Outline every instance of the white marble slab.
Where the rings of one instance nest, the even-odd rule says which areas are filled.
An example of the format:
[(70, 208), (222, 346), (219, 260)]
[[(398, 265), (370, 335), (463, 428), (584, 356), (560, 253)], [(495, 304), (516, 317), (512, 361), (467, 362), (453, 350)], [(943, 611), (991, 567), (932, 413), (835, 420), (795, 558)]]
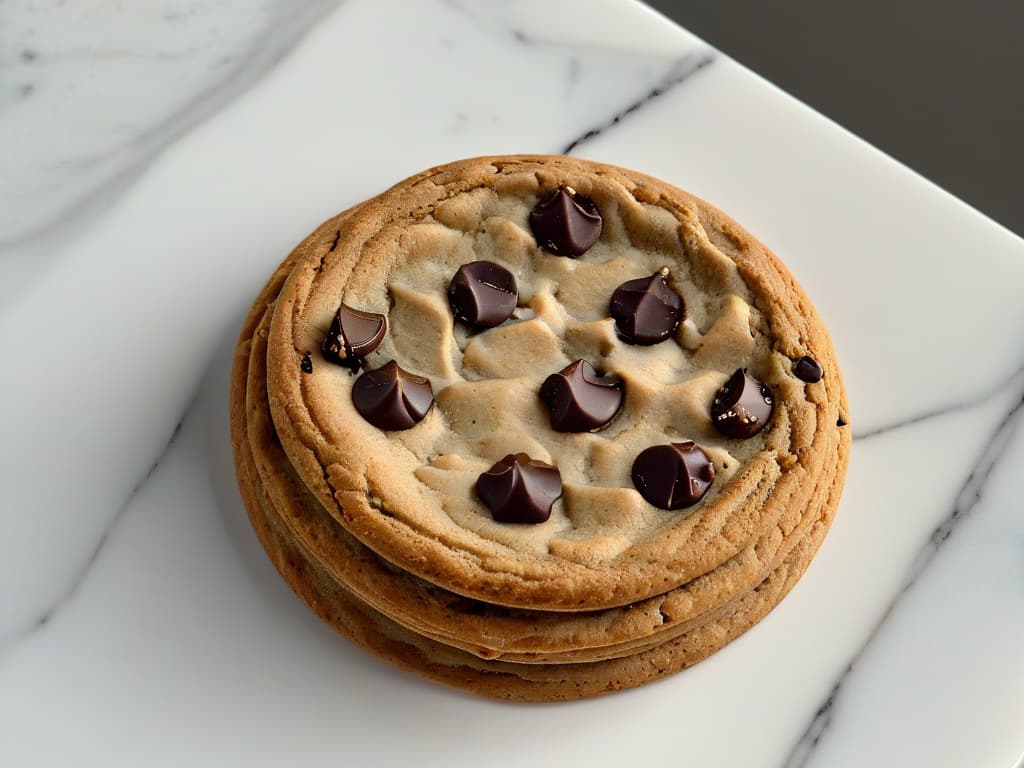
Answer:
[[(0, 562), (0, 765), (365, 764), (616, 765), (639, 759), (669, 764), (1013, 766), (1024, 747), (1024, 607), (1021, 402), (1024, 395), (1024, 243), (647, 10), (624, 0), (483, 2), (225, 3), (161, 0), (123, 6), (88, 0), (73, 5), (13, 3), (0, 10), (0, 143), (7, 148), (0, 171), (0, 340), (4, 353), (0, 520), (8, 545)], [(566, 150), (653, 173), (721, 205), (783, 256), (831, 326), (849, 386), (856, 441), (847, 492), (834, 529), (804, 580), (767, 620), (711, 660), (671, 680), (599, 701), (536, 707), (496, 705), (423, 683), (366, 657), (321, 626), (281, 583), (248, 530), (233, 484), (224, 410), (230, 343), (248, 300), (289, 247), (323, 218), (427, 165), (476, 154)]]
[(35, 2), (12, 0), (6, 6), (0, 33), (0, 109), (0, 144), (21, 150), (8, 153), (0, 179), (0, 199), (19, 201), (0, 209), (0, 245), (25, 244), (63, 217), (79, 217), (97, 212), (91, 198), (100, 190), (108, 194), (134, 180), (134, 174), (177, 137), (219, 109), (280, 59), (313, 22), (338, 3), (334, 0), (304, 0), (299, 4), (280, 0), (144, 0), (114, 5), (95, 2)]

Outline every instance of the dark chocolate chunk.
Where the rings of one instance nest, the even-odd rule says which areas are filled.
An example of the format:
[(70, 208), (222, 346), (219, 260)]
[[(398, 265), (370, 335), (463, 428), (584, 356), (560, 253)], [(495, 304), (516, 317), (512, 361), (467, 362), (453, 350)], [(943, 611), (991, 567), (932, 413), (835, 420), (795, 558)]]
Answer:
[(843, 427), (847, 426), (848, 422), (841, 416), (837, 419), (837, 427)]
[(684, 304), (682, 299), (668, 284), (667, 279), (669, 272), (666, 267), (649, 277), (636, 279), (624, 282), (613, 293), (610, 304), (610, 312), (615, 321), (617, 333), (628, 343), (640, 345), (652, 345), (668, 339), (678, 327), (684, 316)]
[(357, 411), (371, 424), (383, 430), (402, 430), (410, 428), (422, 420), (433, 404), (432, 388), (428, 379), (407, 372), (393, 360), (378, 368), (367, 371), (357, 378), (352, 389), (352, 401)]
[(632, 466), (632, 479), (635, 487), (648, 502), (662, 509), (675, 510), (689, 507), (700, 501), (707, 491), (715, 477), (715, 469), (705, 452), (692, 441), (687, 440), (682, 442), (649, 447), (638, 455)]
[(772, 414), (774, 405), (771, 391), (763, 384), (747, 373), (746, 369), (738, 369), (716, 394), (710, 409), (712, 422), (721, 433), (732, 438), (742, 439), (754, 436), (766, 426)]
[(305, 353), (301, 360), (300, 367), (302, 371), (307, 374), (311, 374), (313, 371), (313, 367), (311, 358), (309, 353)]
[(562, 494), (562, 482), (557, 467), (530, 458), (525, 452), (507, 455), (490, 469), (479, 476), (476, 486), (477, 493), (490, 510), (494, 520), (501, 522), (538, 524), (548, 520), (553, 504)]
[(337, 311), (321, 347), (322, 354), (328, 360), (356, 370), (363, 363), (362, 358), (377, 348), (385, 336), (388, 326), (386, 315), (357, 310), (342, 303)]
[(821, 380), (823, 376), (823, 370), (820, 364), (814, 359), (808, 356), (803, 356), (794, 362), (792, 370), (795, 376), (805, 382), (810, 383), (815, 383)]
[(448, 298), (456, 319), (478, 328), (490, 328), (499, 325), (511, 316), (517, 305), (518, 295), (515, 278), (507, 269), (495, 263), (487, 261), (475, 261), (463, 265), (451, 280), (448, 290)]
[(592, 365), (584, 360), (578, 360), (561, 371), (547, 377), (539, 391), (540, 397), (550, 411), (550, 421), (553, 429), (560, 432), (584, 432), (596, 429), (608, 423), (618, 411), (623, 401), (623, 383), (620, 377), (613, 375), (599, 375)]
[(573, 257), (580, 256), (596, 243), (602, 231), (603, 220), (594, 202), (588, 197), (578, 194), (571, 187), (563, 186), (558, 189), (551, 198), (536, 205), (529, 217), (530, 227), (540, 247), (554, 254)]

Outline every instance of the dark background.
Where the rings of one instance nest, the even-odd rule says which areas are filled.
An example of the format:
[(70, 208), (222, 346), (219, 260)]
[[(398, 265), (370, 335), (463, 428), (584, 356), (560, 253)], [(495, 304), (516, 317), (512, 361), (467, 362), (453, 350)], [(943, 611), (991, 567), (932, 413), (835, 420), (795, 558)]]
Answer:
[(761, 75), (1020, 235), (1024, 235), (1024, 194), (1020, 178), (1024, 164), (1024, 0), (862, 0), (852, 3), (823, 0), (647, 0), (648, 4)]

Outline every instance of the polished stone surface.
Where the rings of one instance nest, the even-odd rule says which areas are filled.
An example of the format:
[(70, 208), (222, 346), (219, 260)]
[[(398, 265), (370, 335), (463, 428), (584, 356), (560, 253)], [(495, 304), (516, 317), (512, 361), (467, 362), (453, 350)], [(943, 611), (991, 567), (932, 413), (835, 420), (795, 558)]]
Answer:
[[(1013, 765), (1024, 746), (1024, 579), (1021, 572), (1024, 363), (1024, 242), (639, 5), (622, 2), (436, 2), (258, 3), (155, 0), (130, 6), (86, 0), (73, 5), (14, 3), (5, 13), (0, 140), (8, 147), (0, 182), (0, 344), (4, 350), (0, 520), (6, 544), (0, 572), (0, 765), (350, 764), (615, 765), (638, 759), (676, 765)], [(605, 699), (560, 706), (500, 705), (436, 687), (380, 664), (333, 635), (284, 586), (258, 547), (236, 496), (227, 435), (226, 392), (232, 340), (251, 296), (289, 248), (324, 218), (429, 165), (476, 154), (563, 151), (652, 173), (720, 205), (778, 252), (800, 279), (833, 332), (849, 389), (855, 442), (846, 495), (833, 530), (805, 578), (765, 621), (712, 659), (670, 680)]]

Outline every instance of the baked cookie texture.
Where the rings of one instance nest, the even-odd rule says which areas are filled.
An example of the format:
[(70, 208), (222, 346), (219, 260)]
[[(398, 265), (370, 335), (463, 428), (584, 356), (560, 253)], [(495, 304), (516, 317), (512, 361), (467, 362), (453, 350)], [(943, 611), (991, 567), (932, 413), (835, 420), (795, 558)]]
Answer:
[[(851, 442), (845, 393), (829, 337), (806, 296), (779, 260), (727, 216), (683, 191), (634, 171), (565, 157), (520, 156), (472, 159), (430, 169), (324, 223), (285, 259), (255, 302), (241, 333), (232, 376), (232, 436), (240, 489), (255, 530), (284, 578), (323, 618), (364, 647), (425, 676), (493, 697), (540, 701), (578, 698), (636, 685), (689, 666), (752, 626), (783, 597), (811, 560), (838, 506)], [(505, 456), (521, 453), (557, 468), (563, 488), (546, 521), (536, 524), (497, 522), (476, 489), (477, 479)], [(600, 430), (557, 432), (539, 392), (546, 378), (583, 359), (621, 384), (623, 405)], [(630, 470), (642, 450), (692, 439), (714, 467), (704, 496), (684, 510), (656, 507), (642, 495)], [(356, 380), (391, 363), (429, 382), (434, 404), (413, 427), (384, 431), (362, 416), (352, 400)], [(608, 311), (611, 296), (622, 283), (658, 275), (683, 302), (683, 319), (664, 342), (633, 344)], [(447, 290), (459, 268), (477, 260), (495, 264), (512, 274), (518, 293), (511, 317), (490, 328), (475, 327), (455, 317)], [(575, 257), (558, 254), (536, 237), (529, 218), (554, 195), (600, 213), (598, 240)], [(711, 406), (735, 372), (744, 369), (767, 389), (771, 418), (751, 437), (731, 437), (713, 424)], [(361, 361), (361, 375), (320, 352), (340, 304), (388, 318), (382, 342)]]

